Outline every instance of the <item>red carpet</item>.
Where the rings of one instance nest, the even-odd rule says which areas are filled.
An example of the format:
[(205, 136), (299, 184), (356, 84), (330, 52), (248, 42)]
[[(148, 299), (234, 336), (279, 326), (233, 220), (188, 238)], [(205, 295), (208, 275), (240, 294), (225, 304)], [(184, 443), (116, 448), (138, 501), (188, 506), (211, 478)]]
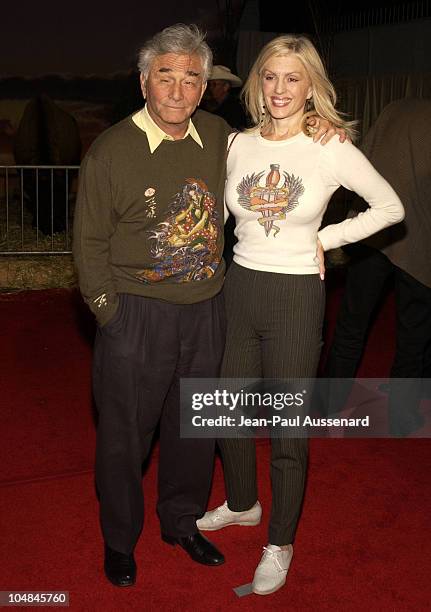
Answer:
[(93, 332), (92, 321), (77, 293), (64, 290), (49, 290), (0, 295), (0, 309), (2, 324), (0, 335), (1, 351), (0, 355), (1, 421), (2, 425), (1, 480), (14, 480), (92, 469), (93, 463), (94, 428), (91, 405), (91, 340)]
[[(181, 550), (161, 543), (155, 510), (156, 496), (157, 446), (143, 482), (146, 498), (146, 523), (136, 553), (139, 569), (137, 586), (122, 590), (108, 585), (101, 569), (101, 545), (92, 470), (95, 438), (91, 402), (90, 372), (92, 321), (76, 293), (58, 290), (0, 295), (0, 311), (2, 320), (0, 368), (2, 441), (0, 482), (1, 552), (0, 590), (69, 590), (72, 610), (212, 610), (395, 610), (428, 610), (430, 597), (431, 537), (429, 519), (431, 506), (430, 457), (429, 440), (312, 440), (307, 493), (295, 547), (295, 555), (286, 587), (270, 597), (249, 596), (238, 599), (232, 588), (250, 582), (266, 538), (269, 505), (268, 444), (258, 444), (260, 495), (265, 511), (263, 524), (255, 528), (231, 528), (211, 535), (226, 555), (226, 565), (210, 569), (191, 562)], [(389, 298), (373, 329), (361, 370), (361, 376), (383, 376), (388, 374), (393, 347), (393, 305)], [(332, 331), (341, 288), (329, 283), (328, 336)], [(217, 459), (210, 505), (221, 503), (224, 498), (222, 471)]]

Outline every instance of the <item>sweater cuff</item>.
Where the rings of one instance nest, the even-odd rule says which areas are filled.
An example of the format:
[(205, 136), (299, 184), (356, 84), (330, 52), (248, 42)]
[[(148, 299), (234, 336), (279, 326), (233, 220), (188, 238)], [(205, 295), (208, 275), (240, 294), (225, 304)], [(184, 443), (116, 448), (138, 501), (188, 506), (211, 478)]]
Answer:
[(98, 324), (102, 327), (108, 323), (114, 318), (119, 306), (119, 298), (118, 294), (111, 294), (109, 295), (104, 293), (96, 298), (89, 301), (88, 304), (90, 309), (95, 316)]

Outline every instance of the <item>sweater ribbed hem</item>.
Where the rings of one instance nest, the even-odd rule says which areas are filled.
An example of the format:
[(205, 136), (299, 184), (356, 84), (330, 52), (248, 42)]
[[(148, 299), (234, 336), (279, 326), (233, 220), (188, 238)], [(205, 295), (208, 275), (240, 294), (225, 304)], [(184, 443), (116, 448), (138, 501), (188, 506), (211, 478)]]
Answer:
[(307, 266), (276, 266), (268, 264), (260, 264), (256, 262), (251, 262), (241, 257), (234, 255), (233, 260), (239, 265), (243, 267), (260, 271), (284, 274), (319, 274), (319, 268), (317, 265)]

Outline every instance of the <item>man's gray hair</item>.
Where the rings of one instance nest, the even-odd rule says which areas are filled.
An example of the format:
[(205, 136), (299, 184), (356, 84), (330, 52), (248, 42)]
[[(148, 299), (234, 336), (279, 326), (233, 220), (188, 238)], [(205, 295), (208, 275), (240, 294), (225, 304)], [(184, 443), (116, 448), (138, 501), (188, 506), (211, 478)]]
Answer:
[(203, 71), (203, 80), (207, 81), (212, 69), (212, 63), (213, 55), (211, 50), (205, 40), (205, 35), (195, 24), (187, 25), (180, 23), (166, 28), (149, 39), (139, 51), (138, 60), (138, 70), (147, 78), (153, 61), (158, 56), (169, 53), (173, 53), (181, 55), (197, 54), (201, 60)]

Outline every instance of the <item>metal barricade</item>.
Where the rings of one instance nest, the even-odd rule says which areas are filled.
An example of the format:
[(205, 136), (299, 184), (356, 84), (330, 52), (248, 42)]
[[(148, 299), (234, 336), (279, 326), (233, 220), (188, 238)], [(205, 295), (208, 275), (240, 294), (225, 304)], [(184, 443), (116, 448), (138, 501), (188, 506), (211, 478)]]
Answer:
[(0, 166), (0, 255), (59, 255), (71, 253), (71, 245), (72, 239), (71, 230), (77, 186), (78, 166), (44, 166)]

